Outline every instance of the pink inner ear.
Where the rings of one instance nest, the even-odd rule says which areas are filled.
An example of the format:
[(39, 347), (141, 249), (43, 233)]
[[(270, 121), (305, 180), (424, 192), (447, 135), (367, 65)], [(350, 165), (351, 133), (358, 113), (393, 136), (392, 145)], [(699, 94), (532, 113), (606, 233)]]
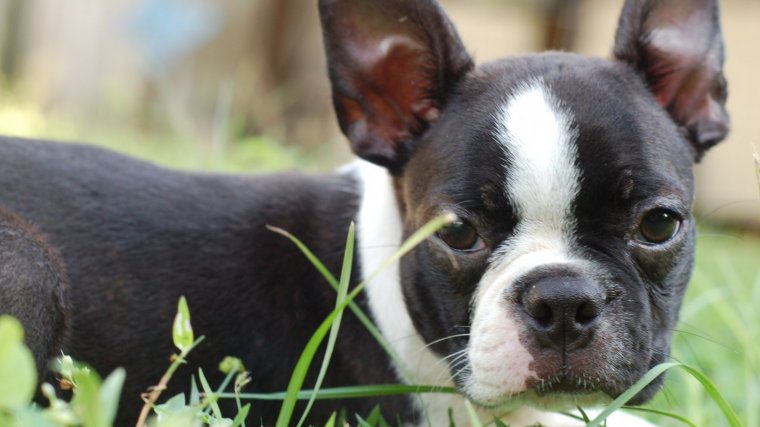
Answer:
[(720, 40), (713, 31), (712, 17), (707, 10), (691, 8), (689, 2), (672, 2), (662, 6), (666, 10), (661, 10), (657, 18), (647, 22), (645, 46), (647, 51), (645, 68), (651, 88), (659, 103), (671, 113), (677, 120), (688, 128), (696, 142), (700, 144), (721, 139), (728, 131), (728, 117), (722, 105), (725, 97), (724, 86), (721, 75)]
[(425, 122), (435, 121), (439, 114), (439, 109), (431, 97), (431, 77), (435, 77), (435, 64), (428, 50), (412, 38), (400, 35), (394, 35), (377, 40), (353, 40), (346, 44), (348, 55), (353, 58), (354, 69), (351, 74), (350, 84), (356, 93), (361, 94), (361, 98), (356, 100), (344, 98), (340, 100), (345, 114), (343, 119), (354, 141), (370, 139), (383, 141), (395, 150), (398, 143), (410, 140), (415, 133), (421, 130)]
[[(712, 80), (709, 71), (703, 69), (712, 46), (711, 33), (703, 30), (709, 25), (710, 17), (703, 11), (684, 8), (685, 3), (676, 2), (662, 7), (668, 9), (660, 13), (657, 19), (647, 23), (646, 34), (646, 44), (648, 52), (647, 74), (652, 77), (653, 89), (660, 103), (665, 107), (673, 104), (682, 92), (690, 92), (692, 98), (705, 94), (706, 81)], [(716, 69), (713, 76), (721, 71)]]

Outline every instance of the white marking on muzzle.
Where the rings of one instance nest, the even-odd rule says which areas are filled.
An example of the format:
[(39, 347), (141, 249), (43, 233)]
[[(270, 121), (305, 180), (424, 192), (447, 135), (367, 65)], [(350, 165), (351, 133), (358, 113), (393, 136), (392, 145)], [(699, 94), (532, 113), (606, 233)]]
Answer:
[(580, 264), (584, 261), (572, 258), (570, 249), (576, 224), (572, 215), (572, 208), (580, 186), (580, 172), (575, 164), (577, 156), (575, 145), (576, 132), (572, 126), (572, 116), (563, 109), (540, 80), (517, 88), (498, 112), (496, 139), (502, 144), (507, 161), (505, 167), (506, 172), (505, 193), (512, 204), (518, 219), (514, 233), (492, 255), (489, 268), (483, 276), (473, 300), (474, 313), (469, 347), (472, 372), (467, 382), (467, 393), (481, 403), (500, 404), (512, 395), (526, 391), (526, 381), (535, 375), (529, 366), (534, 359), (519, 339), (521, 328), (516, 310), (520, 308), (506, 299), (510, 289), (518, 278), (541, 265), (556, 264)]

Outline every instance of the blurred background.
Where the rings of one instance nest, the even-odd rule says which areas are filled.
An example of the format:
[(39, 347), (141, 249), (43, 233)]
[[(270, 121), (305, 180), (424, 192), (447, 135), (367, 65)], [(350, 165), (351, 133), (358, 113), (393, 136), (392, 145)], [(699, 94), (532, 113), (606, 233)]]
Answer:
[[(83, 141), (116, 149), (175, 168), (223, 171), (266, 171), (282, 169), (328, 170), (352, 158), (332, 113), (315, 0), (0, 0), (0, 134)], [(734, 124), (729, 139), (709, 153), (697, 170), (697, 209), (702, 222), (698, 266), (673, 354), (709, 372), (750, 426), (760, 426), (760, 317), (754, 308), (760, 306), (760, 245), (753, 236), (760, 227), (760, 207), (753, 144), (760, 145), (760, 0), (723, 0), (721, 4), (729, 95), (728, 107)], [(477, 61), (553, 48), (608, 57), (622, 0), (441, 0)], [(697, 386), (672, 384), (664, 406), (681, 405), (698, 425), (723, 425)]]
[[(298, 167), (324, 169), (351, 158), (332, 115), (316, 8), (313, 1), (269, 0), (0, 0), (0, 132), (5, 134), (83, 140), (152, 158), (175, 167), (236, 170), (263, 170)], [(760, 144), (757, 100), (760, 96), (760, 79), (755, 74), (760, 65), (760, 0), (723, 0), (722, 7), (733, 131), (727, 141), (708, 155), (698, 169), (698, 206), (703, 219), (757, 229), (760, 225), (758, 194), (752, 157), (752, 144)], [(609, 54), (622, 0), (443, 0), (445, 6), (477, 60), (483, 61), (506, 55), (555, 48), (602, 56)]]

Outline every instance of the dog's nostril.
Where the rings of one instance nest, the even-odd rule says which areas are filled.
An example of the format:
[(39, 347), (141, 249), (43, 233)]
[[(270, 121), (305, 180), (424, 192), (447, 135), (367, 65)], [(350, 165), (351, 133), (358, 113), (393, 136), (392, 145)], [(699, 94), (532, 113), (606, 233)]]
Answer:
[(532, 305), (528, 311), (532, 318), (534, 318), (541, 326), (546, 327), (550, 326), (552, 322), (553, 314), (551, 306), (549, 304), (542, 302)]
[(578, 308), (575, 318), (576, 322), (581, 325), (587, 325), (599, 316), (600, 312), (599, 306), (593, 302), (588, 301), (581, 304)]

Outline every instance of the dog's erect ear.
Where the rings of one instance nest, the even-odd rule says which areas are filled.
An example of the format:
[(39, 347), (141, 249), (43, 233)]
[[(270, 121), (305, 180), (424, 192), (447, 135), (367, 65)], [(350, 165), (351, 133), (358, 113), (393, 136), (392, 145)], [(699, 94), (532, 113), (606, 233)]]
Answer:
[(629, 63), (640, 72), (659, 102), (685, 131), (695, 150), (696, 160), (700, 159), (704, 151), (724, 139), (729, 130), (729, 119), (725, 108), (726, 94), (726, 82), (722, 72), (724, 57), (723, 42), (720, 27), (717, 0), (626, 0), (616, 35), (614, 53), (615, 57)]
[(439, 6), (433, 0), (319, 0), (319, 6), (334, 103), (341, 129), (351, 142), (353, 151), (360, 157), (398, 171), (405, 162), (411, 149), (410, 143), (417, 137), (437, 118), (451, 88), (473, 65), (453, 26)]

